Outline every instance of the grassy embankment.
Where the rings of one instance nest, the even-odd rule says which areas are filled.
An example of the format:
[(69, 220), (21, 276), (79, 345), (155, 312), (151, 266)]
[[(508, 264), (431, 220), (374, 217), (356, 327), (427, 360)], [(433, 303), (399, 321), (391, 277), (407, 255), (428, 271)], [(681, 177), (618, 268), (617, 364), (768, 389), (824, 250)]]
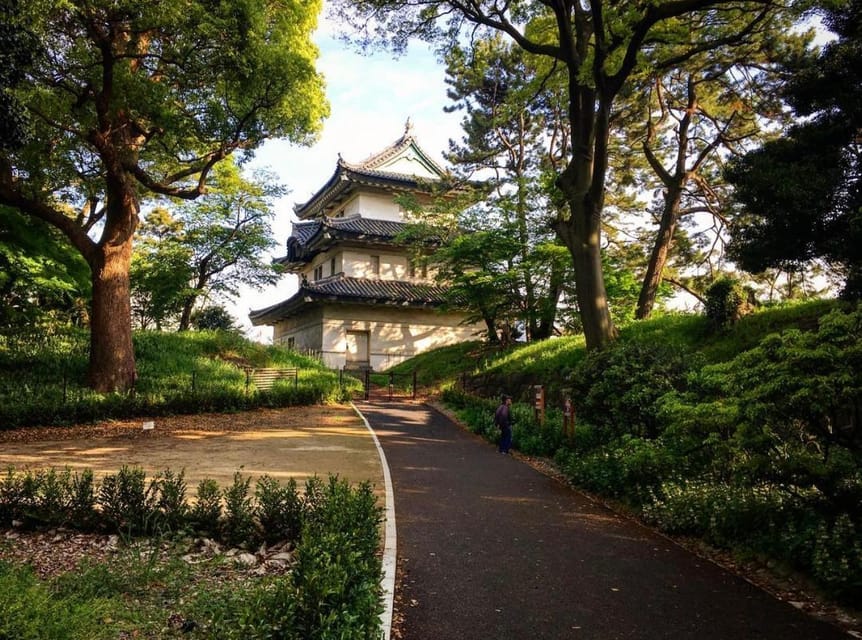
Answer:
[[(20, 426), (79, 423), (112, 418), (207, 412), (229, 412), (264, 406), (270, 407), (309, 404), (338, 400), (343, 397), (337, 374), (325, 368), (316, 360), (276, 347), (253, 343), (233, 333), (211, 332), (162, 333), (158, 332), (139, 332), (134, 335), (138, 380), (133, 392), (121, 394), (96, 394), (85, 386), (88, 340), (86, 332), (74, 329), (27, 336), (0, 336), (0, 429)], [(271, 390), (259, 391), (247, 383), (244, 367), (299, 368), (298, 385), (291, 379), (277, 382)]]

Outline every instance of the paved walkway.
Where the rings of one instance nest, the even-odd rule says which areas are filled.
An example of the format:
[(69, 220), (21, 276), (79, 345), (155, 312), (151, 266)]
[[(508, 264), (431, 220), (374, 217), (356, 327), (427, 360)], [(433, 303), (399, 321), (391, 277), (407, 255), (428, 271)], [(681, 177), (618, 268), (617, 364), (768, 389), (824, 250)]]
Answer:
[(394, 487), (397, 524), (399, 588), (395, 605), (396, 626), (405, 640), (675, 639), (720, 640), (740, 639), (809, 640), (849, 638), (842, 631), (808, 616), (633, 522), (620, 517), (513, 458), (499, 455), (492, 446), (465, 432), (431, 408), (407, 403), (360, 403), (358, 407), (376, 432), (388, 459)]

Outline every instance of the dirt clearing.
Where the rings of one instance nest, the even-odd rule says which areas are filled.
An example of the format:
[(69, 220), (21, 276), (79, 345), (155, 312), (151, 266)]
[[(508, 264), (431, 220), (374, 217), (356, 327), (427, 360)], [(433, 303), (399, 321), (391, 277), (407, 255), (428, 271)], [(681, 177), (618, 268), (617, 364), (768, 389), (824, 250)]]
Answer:
[(383, 492), (383, 477), (379, 459), (373, 440), (361, 420), (349, 406), (315, 406), (253, 411), (235, 414), (206, 414), (153, 419), (154, 429), (143, 430), (147, 418), (69, 427), (24, 429), (0, 432), (0, 468), (31, 469), (57, 468), (92, 469), (97, 478), (115, 472), (124, 465), (141, 467), (150, 475), (166, 469), (184, 471), (191, 494), (201, 479), (212, 478), (224, 486), (231, 484), (235, 472), (240, 471), (244, 477), (268, 475), (283, 482), (292, 477), (302, 486), (305, 479), (313, 475), (326, 476), (336, 474), (352, 483), (369, 480), (378, 492)]

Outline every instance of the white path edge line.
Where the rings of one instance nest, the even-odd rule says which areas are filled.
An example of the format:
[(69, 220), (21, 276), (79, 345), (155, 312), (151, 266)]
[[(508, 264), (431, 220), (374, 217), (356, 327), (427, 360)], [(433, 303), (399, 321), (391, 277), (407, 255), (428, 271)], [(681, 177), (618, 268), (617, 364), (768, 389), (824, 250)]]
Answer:
[(352, 401), (350, 404), (353, 409), (362, 420), (370, 433), (378, 452), (383, 472), (385, 489), (384, 530), (384, 546), (382, 560), (382, 570), (381, 585), (384, 609), (380, 616), (384, 640), (390, 640), (394, 605), (395, 576), (397, 561), (397, 546), (396, 525), (394, 503), (394, 494), (390, 471), (385, 454), (377, 436), (367, 419)]

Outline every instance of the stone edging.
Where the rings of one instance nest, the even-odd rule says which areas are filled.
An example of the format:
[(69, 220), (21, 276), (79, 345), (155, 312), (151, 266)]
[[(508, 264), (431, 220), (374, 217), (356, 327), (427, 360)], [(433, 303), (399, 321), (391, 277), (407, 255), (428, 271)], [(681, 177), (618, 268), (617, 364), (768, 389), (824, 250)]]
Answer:
[(395, 581), (397, 558), (397, 546), (396, 525), (394, 505), (394, 494), (389, 467), (382, 447), (374, 431), (365, 417), (352, 401), (350, 405), (362, 420), (371, 435), (377, 449), (383, 472), (385, 488), (384, 528), (384, 546), (382, 558), (382, 567), (381, 588), (383, 596), (383, 610), (380, 616), (384, 640), (390, 640), (394, 607)]

